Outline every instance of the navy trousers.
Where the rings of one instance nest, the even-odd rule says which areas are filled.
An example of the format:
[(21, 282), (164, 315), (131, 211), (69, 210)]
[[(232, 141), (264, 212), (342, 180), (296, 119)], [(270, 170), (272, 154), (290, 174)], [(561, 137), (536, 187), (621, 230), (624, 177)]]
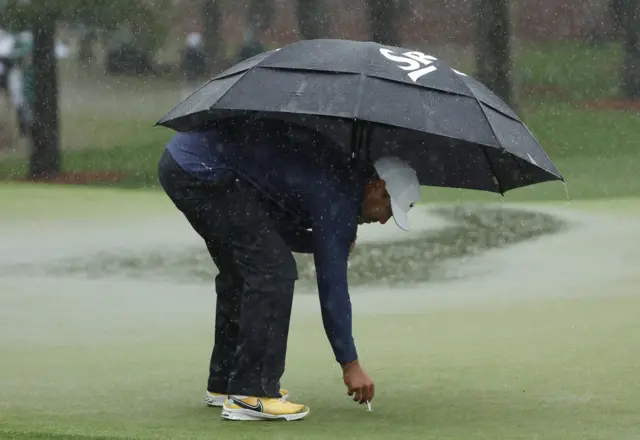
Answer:
[(232, 172), (223, 171), (215, 181), (200, 180), (184, 171), (166, 150), (158, 164), (159, 180), (165, 192), (203, 240), (219, 272), (215, 280), (216, 293), (215, 336), (209, 371), (208, 391), (218, 393), (265, 397), (280, 397), (280, 379), (284, 372), (294, 285), (298, 277), (295, 259), (289, 247), (277, 231), (269, 214), (271, 204), (253, 186)]

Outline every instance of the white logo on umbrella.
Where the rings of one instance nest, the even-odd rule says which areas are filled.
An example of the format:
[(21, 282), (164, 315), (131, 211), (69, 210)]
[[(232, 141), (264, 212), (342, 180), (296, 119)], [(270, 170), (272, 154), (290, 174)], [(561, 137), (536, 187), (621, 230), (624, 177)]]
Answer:
[[(379, 50), (382, 55), (386, 58), (397, 63), (400, 69), (411, 72), (408, 75), (411, 80), (416, 83), (422, 77), (437, 70), (437, 68), (434, 64), (438, 59), (430, 55), (415, 51), (405, 52), (400, 55), (396, 55), (391, 49), (381, 48)], [(467, 76), (467, 75), (454, 69), (450, 69), (462, 76)]]

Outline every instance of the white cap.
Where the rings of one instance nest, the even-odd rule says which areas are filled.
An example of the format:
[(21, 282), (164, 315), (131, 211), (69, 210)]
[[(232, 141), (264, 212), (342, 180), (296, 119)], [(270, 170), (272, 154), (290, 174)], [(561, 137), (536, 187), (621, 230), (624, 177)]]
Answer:
[(406, 231), (409, 231), (409, 223), (407, 213), (420, 199), (420, 186), (416, 171), (405, 161), (396, 157), (383, 157), (375, 161), (374, 166), (380, 179), (385, 181), (387, 191), (390, 197), (392, 213), (397, 226)]

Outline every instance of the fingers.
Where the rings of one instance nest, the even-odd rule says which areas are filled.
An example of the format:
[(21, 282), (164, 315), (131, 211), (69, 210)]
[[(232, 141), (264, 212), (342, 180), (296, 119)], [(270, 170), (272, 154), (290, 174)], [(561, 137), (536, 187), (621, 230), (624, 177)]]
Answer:
[(365, 404), (372, 401), (375, 396), (375, 386), (373, 380), (367, 379), (369, 380), (357, 381), (353, 381), (345, 380), (345, 384), (347, 385), (347, 391), (348, 395), (352, 397), (354, 401), (360, 404)]
[(362, 388), (358, 387), (360, 388), (355, 389), (354, 398), (352, 399), (356, 402), (362, 403), (361, 402), (363, 394), (362, 389)]
[(365, 385), (356, 389), (352, 392), (349, 393), (350, 396), (353, 395), (353, 400), (361, 404), (364, 404), (373, 400), (375, 392), (373, 383), (369, 385)]
[(365, 385), (362, 389), (360, 404), (365, 404), (371, 400), (371, 396), (370, 387), (369, 385)]
[(357, 389), (355, 393), (354, 400), (355, 401), (361, 404), (365, 404), (372, 401), (375, 395), (375, 387), (373, 383), (362, 386), (361, 388)]

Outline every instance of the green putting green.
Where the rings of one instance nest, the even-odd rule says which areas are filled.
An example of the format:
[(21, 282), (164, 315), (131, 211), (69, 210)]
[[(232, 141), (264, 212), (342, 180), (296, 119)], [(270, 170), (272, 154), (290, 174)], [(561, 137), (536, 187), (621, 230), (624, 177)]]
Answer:
[(70, 219), (122, 218), (129, 215), (135, 216), (171, 212), (173, 208), (169, 199), (161, 191), (141, 191), (88, 186), (62, 185), (54, 185), (31, 183), (0, 183), (0, 220), (41, 220), (50, 221)]
[[(291, 391), (291, 400), (309, 404), (312, 413), (301, 422), (246, 424), (222, 421), (218, 410), (202, 405), (212, 338), (215, 296), (210, 285), (110, 276), (94, 279), (65, 275), (6, 274), (0, 280), (0, 439), (123, 439), (297, 438), (450, 439), (493, 438), (525, 439), (538, 438), (588, 439), (633, 438), (640, 434), (637, 421), (640, 393), (636, 367), (640, 364), (640, 334), (636, 331), (640, 297), (636, 286), (640, 283), (637, 209), (621, 210), (620, 205), (638, 206), (637, 200), (631, 200), (610, 203), (614, 213), (608, 215), (607, 202), (582, 202), (579, 210), (570, 210), (572, 219), (584, 220), (585, 226), (490, 252), (477, 278), (418, 285), (405, 290), (375, 284), (375, 270), (369, 287), (360, 286), (353, 294), (355, 335), (362, 362), (376, 381), (377, 393), (372, 412), (349, 401), (323, 331), (316, 295), (296, 295), (284, 385)], [(22, 254), (1, 256), (0, 267), (19, 257), (51, 262), (87, 247), (85, 237), (114, 234), (100, 246), (145, 245), (136, 227), (182, 225), (168, 234), (188, 227), (156, 192), (0, 185), (2, 209), (0, 240), (14, 250), (23, 242)], [(50, 252), (28, 220), (36, 213), (41, 233), (50, 235), (47, 245), (60, 244)], [(563, 213), (556, 205), (538, 204), (540, 210)], [(166, 237), (158, 236), (159, 246)]]
[[(617, 293), (610, 296), (534, 301), (506, 306), (486, 306), (443, 311), (377, 316), (357, 316), (355, 329), (363, 363), (377, 381), (377, 394), (371, 414), (345, 397), (338, 367), (334, 366), (318, 319), (312, 315), (296, 314), (293, 321), (287, 371), (283, 384), (292, 391), (292, 400), (308, 403), (313, 411), (304, 422), (284, 424), (236, 424), (220, 421), (219, 410), (203, 407), (202, 400), (212, 324), (206, 314), (196, 312), (199, 303), (164, 325), (145, 313), (135, 314), (130, 310), (120, 319), (116, 311), (76, 310), (82, 317), (69, 314), (63, 323), (55, 318), (57, 308), (42, 300), (12, 311), (39, 317), (41, 336), (19, 337), (34, 320), (3, 322), (0, 346), (4, 354), (0, 369), (3, 393), (0, 399), (0, 436), (14, 434), (16, 438), (46, 438), (76, 434), (85, 438), (100, 436), (143, 438), (204, 438), (238, 435), (242, 438), (261, 438), (267, 434), (283, 438), (446, 438), (457, 439), (480, 438), (629, 438), (638, 433), (636, 411), (640, 403), (636, 367), (640, 361), (640, 338), (635, 330), (640, 297)], [(145, 307), (132, 300), (123, 302), (122, 308)], [(74, 297), (64, 294), (63, 304), (74, 308)], [(176, 311), (153, 308), (156, 312), (171, 315)], [(100, 316), (108, 315), (113, 321), (106, 323)]]

